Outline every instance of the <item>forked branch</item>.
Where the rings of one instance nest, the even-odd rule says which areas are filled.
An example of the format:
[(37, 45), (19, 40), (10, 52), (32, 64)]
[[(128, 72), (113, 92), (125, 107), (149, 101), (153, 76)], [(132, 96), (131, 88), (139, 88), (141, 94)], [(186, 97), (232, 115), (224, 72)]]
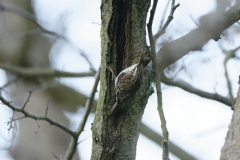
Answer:
[(23, 106), (23, 107), (20, 108), (13, 105), (12, 102), (9, 101), (5, 99), (2, 95), (1, 89), (0, 91), (0, 99), (4, 105), (5, 105), (11, 109), (15, 112), (19, 112), (23, 114), (24, 116), (16, 119), (12, 118), (9, 123), (11, 124), (14, 121), (19, 120), (25, 118), (30, 118), (35, 120), (36, 121), (43, 120), (49, 122), (50, 124), (55, 126), (63, 130), (69, 134), (73, 137), (75, 137), (78, 135), (73, 131), (68, 128), (68, 127), (61, 123), (50, 118), (45, 115), (36, 115), (29, 112), (25, 110), (25, 106), (26, 106), (30, 98), (31, 94), (31, 92), (30, 92), (28, 97)]
[[(155, 45), (155, 39), (153, 36), (152, 29), (152, 25), (156, 8), (158, 0), (154, 0), (153, 3), (152, 10), (151, 8), (150, 14), (149, 23), (147, 24), (151, 51), (153, 65), (153, 69), (155, 73), (155, 79), (157, 95), (158, 107), (158, 112), (160, 117), (161, 125), (163, 136), (162, 144), (163, 150), (162, 159), (165, 160), (169, 160), (169, 147), (168, 149), (169, 143), (168, 136), (168, 132), (166, 124), (166, 121), (162, 106), (162, 99), (161, 84), (160, 71), (158, 67), (157, 60)], [(175, 6), (175, 0), (173, 0), (172, 3), (172, 7), (171, 14), (170, 12), (171, 17), (164, 25), (164, 26), (161, 31), (160, 30), (159, 36), (163, 33), (173, 18), (173, 14), (175, 10), (179, 5), (179, 4)]]

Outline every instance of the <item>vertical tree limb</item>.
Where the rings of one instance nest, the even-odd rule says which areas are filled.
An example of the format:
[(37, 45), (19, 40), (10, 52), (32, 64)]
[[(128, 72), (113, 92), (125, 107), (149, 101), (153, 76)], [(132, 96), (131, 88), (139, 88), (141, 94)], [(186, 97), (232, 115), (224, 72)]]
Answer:
[(83, 130), (85, 126), (86, 122), (91, 110), (94, 99), (95, 94), (96, 92), (100, 77), (100, 69), (99, 69), (95, 77), (96, 77), (95, 80), (90, 96), (91, 97), (87, 100), (85, 108), (85, 113), (83, 119), (78, 128), (76, 132), (75, 132), (77, 136), (78, 137), (72, 137), (72, 138), (69, 145), (68, 149), (65, 155), (65, 158), (63, 159), (70, 160), (71, 160), (76, 150), (78, 142), (77, 142), (79, 137)]
[[(222, 146), (220, 160), (236, 160), (240, 159), (240, 151), (239, 149), (240, 145), (239, 140), (240, 142), (240, 129), (239, 125), (240, 119), (240, 87), (237, 94), (237, 98), (235, 100), (234, 106), (234, 111), (232, 117), (231, 124), (229, 125), (229, 129), (225, 139), (225, 141), (223, 148)], [(240, 78), (239, 80), (239, 86), (240, 84)]]
[(163, 149), (162, 159), (165, 160), (169, 160), (169, 151), (168, 147), (169, 145), (168, 138), (169, 134), (167, 129), (166, 122), (162, 106), (162, 97), (161, 86), (160, 74), (157, 63), (156, 53), (155, 46), (155, 42), (153, 36), (152, 29), (152, 25), (155, 12), (158, 0), (154, 0), (152, 9), (150, 13), (150, 17), (149, 22), (147, 25), (148, 29), (150, 44), (151, 48), (151, 52), (153, 64), (153, 69), (155, 73), (155, 79), (157, 95), (158, 107), (158, 111), (160, 118), (161, 122), (161, 126), (163, 135), (162, 145)]

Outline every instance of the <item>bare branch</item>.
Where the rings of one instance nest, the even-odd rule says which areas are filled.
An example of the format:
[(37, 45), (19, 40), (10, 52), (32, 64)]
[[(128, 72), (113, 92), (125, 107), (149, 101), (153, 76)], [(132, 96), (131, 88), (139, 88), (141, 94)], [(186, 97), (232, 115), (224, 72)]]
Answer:
[(233, 96), (231, 83), (227, 69), (227, 63), (230, 58), (229, 59), (229, 54), (226, 54), (226, 57), (225, 57), (223, 65), (224, 65), (224, 70), (225, 78), (227, 83), (228, 93), (230, 97), (230, 99), (232, 99), (233, 101), (234, 97)]
[(162, 95), (160, 83), (161, 81), (160, 74), (157, 63), (157, 60), (155, 46), (155, 41), (153, 37), (152, 29), (152, 25), (156, 8), (158, 1), (159, 0), (154, 0), (152, 8), (150, 12), (150, 16), (149, 21), (147, 25), (148, 30), (149, 38), (151, 49), (152, 60), (153, 64), (153, 68), (155, 75), (155, 79), (157, 95), (158, 108), (158, 112), (160, 117), (162, 133), (163, 133), (162, 147), (163, 149), (162, 159), (165, 160), (169, 160), (169, 147), (168, 149), (169, 143), (168, 136), (168, 132), (166, 124), (166, 120), (164, 114), (162, 106)]
[[(169, 151), (175, 155), (180, 159), (185, 160), (189, 160), (198, 159), (196, 158), (192, 155), (186, 151), (184, 150), (179, 146), (170, 140), (169, 141), (169, 145), (172, 147), (169, 147)], [(162, 139), (163, 139), (162, 135), (161, 135), (153, 130), (143, 123), (141, 123), (141, 127), (140, 129), (141, 133), (152, 141), (156, 143), (160, 146), (161, 146)]]
[(10, 72), (12, 72), (19, 75), (19, 76), (28, 77), (81, 77), (94, 76), (94, 73), (92, 72), (86, 72), (78, 73), (68, 72), (56, 70), (54, 70), (50, 68), (35, 69), (33, 68), (24, 68), (19, 66), (6, 64), (7, 63), (0, 63), (0, 68)]
[(88, 136), (77, 143), (77, 145), (81, 143), (91, 136), (90, 134), (89, 136)]
[(234, 49), (230, 51), (223, 50), (221, 46), (220, 48), (222, 49), (222, 53), (225, 54), (225, 58), (223, 63), (224, 67), (224, 72), (227, 84), (228, 92), (229, 92), (228, 94), (230, 97), (231, 101), (235, 100), (234, 99), (232, 88), (231, 82), (229, 76), (227, 69), (227, 64), (230, 59), (234, 57), (235, 57), (236, 52), (240, 49), (240, 46), (239, 46)]
[(22, 108), (22, 110), (24, 110), (26, 106), (27, 102), (28, 103), (32, 93), (32, 91), (29, 91), (29, 94), (26, 101), (25, 102)]
[(85, 53), (81, 50), (79, 48), (81, 56), (84, 57), (84, 58), (88, 63), (90, 67), (90, 70), (94, 73), (96, 73), (96, 71), (93, 66), (92, 64)]
[(190, 52), (190, 51), (195, 50), (203, 45), (208, 41), (211, 39), (216, 39), (216, 37), (219, 37), (222, 32), (234, 23), (238, 21), (240, 18), (240, 9), (239, 11), (240, 5), (240, 1), (237, 1), (234, 6), (230, 7), (227, 11), (223, 12), (221, 12), (211, 13), (204, 16), (204, 18), (208, 17), (206, 18), (212, 23), (201, 23), (199, 28), (193, 30), (180, 38), (166, 44), (157, 52), (158, 56), (158, 61), (159, 67), (162, 71), (163, 70), (168, 66), (172, 64)]
[[(91, 110), (94, 99), (95, 94), (97, 90), (97, 88), (100, 78), (100, 69), (99, 69), (95, 77), (95, 82), (92, 89), (90, 96), (91, 97), (87, 100), (85, 108), (86, 109), (85, 112), (83, 119), (78, 128), (76, 132), (77, 136), (79, 137), (79, 136), (82, 132), (85, 126), (86, 122)], [(74, 154), (78, 143), (77, 140), (79, 139), (75, 139), (73, 137), (70, 143), (64, 159), (71, 159), (73, 155)]]
[(45, 112), (45, 117), (47, 117), (47, 113), (49, 108), (49, 101), (48, 99), (47, 106)]
[(85, 107), (86, 111), (85, 109), (85, 113), (81, 124), (77, 130), (78, 131), (76, 131), (78, 135), (80, 135), (84, 128), (88, 117), (92, 108), (92, 106), (94, 99), (95, 93), (97, 92), (97, 88), (100, 78), (100, 69), (99, 69), (95, 77), (95, 81), (91, 92), (90, 97), (87, 101)]
[[(167, 10), (171, 0), (168, 0), (168, 1), (164, 10), (163, 13), (159, 27), (159, 32), (164, 24), (164, 20), (166, 20), (164, 18), (166, 14)], [(155, 38), (153, 39), (157, 40)], [(153, 36), (155, 37), (155, 35)]]
[(36, 135), (39, 131), (40, 126), (38, 122), (38, 120), (34, 121), (36, 122), (36, 131), (35, 133)]
[(13, 129), (13, 124), (12, 124), (14, 121), (14, 112), (13, 110), (12, 116), (13, 117), (11, 117), (9, 122), (7, 122), (7, 125), (9, 125), (8, 132), (9, 135), (10, 130)]
[[(20, 120), (27, 117), (23, 116), (22, 117), (16, 118), (15, 118), (11, 121), (15, 121)], [(9, 122), (8, 121), (8, 123), (9, 123)]]
[(155, 41), (163, 34), (164, 34), (166, 29), (170, 23), (173, 19), (174, 18), (173, 15), (175, 11), (180, 5), (179, 2), (176, 6), (175, 4), (175, 0), (172, 0), (171, 10), (167, 20), (162, 29), (160, 30), (159, 31), (156, 35), (153, 36), (155, 37), (153, 37)]
[(169, 85), (178, 87), (188, 92), (195, 94), (204, 98), (205, 98), (217, 101), (226, 105), (230, 107), (231, 107), (232, 103), (232, 100), (228, 98), (222, 96), (216, 93), (214, 94), (200, 90), (183, 81), (174, 81), (164, 76), (164, 74), (162, 74), (161, 81), (166, 84)]
[(64, 40), (70, 45), (74, 48), (79, 51), (80, 55), (87, 61), (90, 67), (90, 69), (95, 75), (96, 71), (93, 66), (87, 55), (82, 49), (77, 46), (79, 45), (76, 45), (73, 41), (72, 42), (69, 38), (65, 37), (62, 39)]
[[(35, 115), (30, 113), (23, 108), (25, 107), (21, 108), (15, 107), (15, 106), (10, 103), (12, 102), (7, 101), (2, 95), (0, 89), (0, 99), (4, 105), (5, 105), (14, 111), (20, 112), (21, 113), (26, 117), (32, 118), (33, 119), (37, 121), (38, 120), (43, 120), (49, 122), (50, 124), (55, 126), (63, 130), (68, 133), (73, 137), (76, 138), (78, 137), (76, 133), (67, 128), (67, 126), (65, 126), (65, 125), (58, 122), (52, 119), (45, 116)], [(25, 103), (26, 105), (26, 102)]]

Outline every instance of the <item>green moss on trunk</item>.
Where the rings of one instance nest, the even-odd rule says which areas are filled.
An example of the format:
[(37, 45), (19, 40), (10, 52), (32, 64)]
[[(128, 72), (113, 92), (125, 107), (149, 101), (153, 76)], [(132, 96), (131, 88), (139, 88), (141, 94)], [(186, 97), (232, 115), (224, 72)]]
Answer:
[(139, 134), (140, 123), (147, 101), (153, 90), (151, 86), (151, 78), (148, 70), (145, 71), (143, 82), (141, 87), (135, 96), (128, 99), (127, 104), (122, 107), (115, 115), (109, 116), (108, 112), (115, 102), (115, 93), (114, 82), (112, 79), (112, 73), (105, 67), (107, 66), (111, 67), (113, 71), (116, 75), (124, 69), (138, 62), (139, 54), (143, 53), (147, 57), (149, 51), (146, 42), (146, 18), (150, 2), (145, 0), (103, 0), (101, 7), (101, 16), (102, 20), (101, 35), (101, 65), (100, 82), (101, 86), (98, 104), (97, 111), (92, 128), (93, 138), (92, 155), (91, 159), (96, 160), (100, 159), (104, 160), (113, 159), (118, 159), (131, 160), (136, 158), (136, 147)]

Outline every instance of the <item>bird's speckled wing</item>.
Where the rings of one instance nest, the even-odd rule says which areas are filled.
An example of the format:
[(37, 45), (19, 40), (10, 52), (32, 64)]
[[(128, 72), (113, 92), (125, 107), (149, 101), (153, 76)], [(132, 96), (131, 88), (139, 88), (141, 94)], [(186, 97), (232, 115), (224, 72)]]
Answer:
[[(140, 65), (135, 68), (135, 69), (130, 72), (123, 74), (119, 75), (120, 80), (117, 87), (119, 88), (116, 88), (120, 91), (121, 95), (132, 94), (134, 94), (140, 87), (141, 82), (143, 74), (143, 67), (144, 66)], [(133, 73), (135, 72), (137, 72), (135, 76)]]

